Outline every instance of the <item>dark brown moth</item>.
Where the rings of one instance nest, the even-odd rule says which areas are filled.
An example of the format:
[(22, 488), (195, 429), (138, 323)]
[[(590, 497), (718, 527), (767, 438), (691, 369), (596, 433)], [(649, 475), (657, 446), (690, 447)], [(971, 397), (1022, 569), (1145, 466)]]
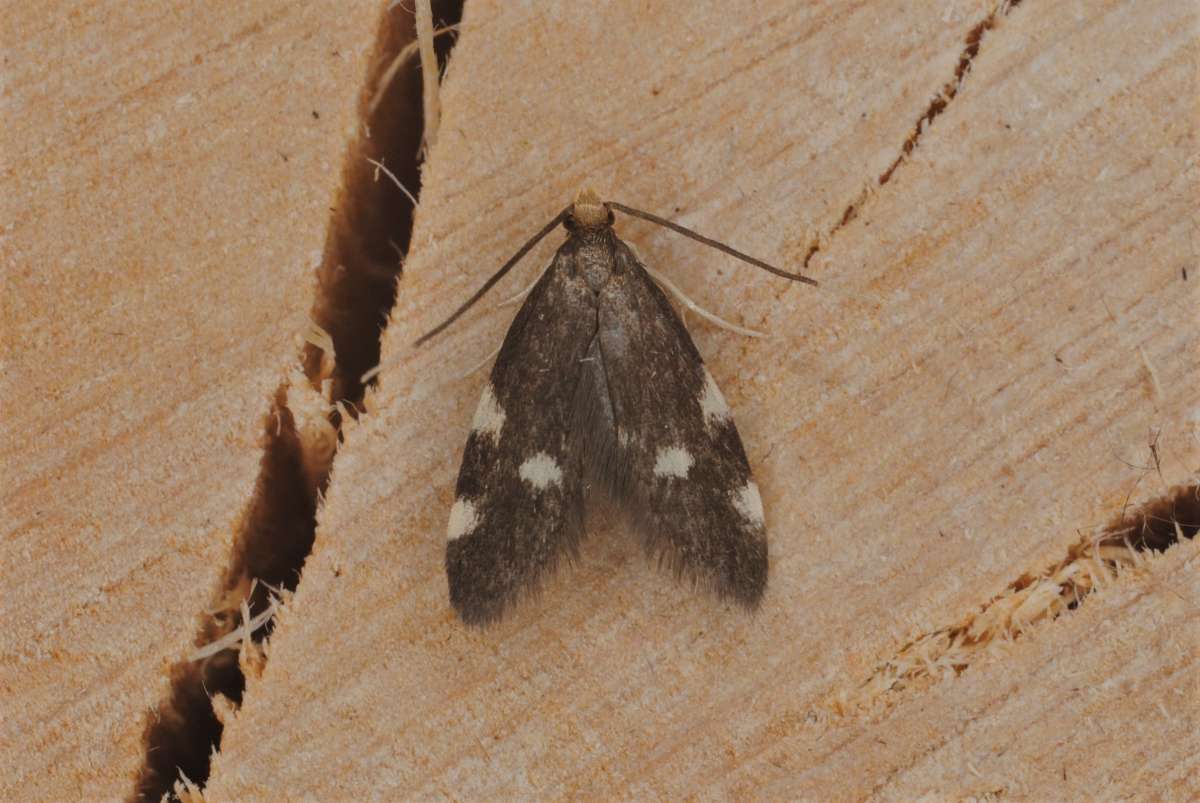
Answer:
[(574, 555), (584, 532), (585, 490), (599, 484), (628, 511), (647, 551), (674, 571), (750, 608), (759, 605), (768, 575), (768, 550), (762, 503), (730, 411), (677, 313), (631, 249), (613, 231), (614, 210), (661, 224), (787, 279), (816, 285), (812, 279), (778, 269), (654, 215), (600, 199), (586, 190), (536, 235), (445, 322), (418, 340), (419, 345), (446, 328), (489, 290), (544, 236), (562, 223), (569, 235), (511, 323), (477, 408), (466, 445), (449, 522), (446, 565), (451, 603), (466, 623), (480, 625), (496, 620), (565, 557)]

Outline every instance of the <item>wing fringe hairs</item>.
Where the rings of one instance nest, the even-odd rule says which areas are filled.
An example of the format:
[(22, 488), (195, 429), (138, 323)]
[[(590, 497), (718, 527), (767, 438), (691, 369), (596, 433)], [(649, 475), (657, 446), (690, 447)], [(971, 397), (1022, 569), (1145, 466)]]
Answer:
[(655, 222), (785, 278), (816, 285), (812, 279), (778, 269), (664, 219), (615, 203), (602, 203), (595, 194), (585, 190), (526, 244), (448, 319), (416, 342), (422, 344), (457, 320), (547, 234), (562, 223), (569, 235), (526, 299), (508, 331), (478, 405), (466, 445), (447, 531), (446, 569), (451, 603), (466, 624), (483, 625), (497, 620), (524, 595), (534, 593), (562, 559), (576, 557), (585, 526), (584, 493), (594, 483), (604, 488), (632, 517), (646, 552), (676, 575), (752, 609), (759, 604), (768, 578), (767, 540), (761, 500), (729, 409), (669, 300), (631, 250), (613, 231), (614, 209)]

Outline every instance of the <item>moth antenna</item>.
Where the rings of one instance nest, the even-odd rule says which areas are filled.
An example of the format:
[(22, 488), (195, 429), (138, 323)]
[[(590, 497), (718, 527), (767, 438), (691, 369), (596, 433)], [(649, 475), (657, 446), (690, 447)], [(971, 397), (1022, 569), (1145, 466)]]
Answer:
[(565, 220), (571, 211), (572, 207), (565, 208), (529, 240), (466, 301), (448, 318), (440, 324), (415, 341), (414, 346), (419, 346), (446, 329), (478, 301), (542, 239)]
[(643, 219), (669, 229), (780, 277), (814, 286), (818, 285), (817, 280), (801, 275), (787, 272), (737, 250), (725, 244), (707, 237), (678, 224), (653, 214), (615, 202), (607, 201), (606, 206), (628, 215)]

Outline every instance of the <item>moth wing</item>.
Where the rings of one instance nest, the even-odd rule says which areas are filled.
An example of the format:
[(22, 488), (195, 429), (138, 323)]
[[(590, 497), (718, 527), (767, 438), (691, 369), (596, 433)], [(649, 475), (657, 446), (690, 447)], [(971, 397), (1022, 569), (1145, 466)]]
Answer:
[(573, 553), (582, 534), (583, 502), (581, 450), (573, 447), (572, 432), (582, 365), (596, 330), (595, 302), (585, 285), (571, 277), (557, 257), (527, 298), (510, 327), (481, 398), (465, 448), (448, 529), (446, 566), (451, 602), (465, 623), (482, 624), (498, 619), (519, 596), (537, 587), (540, 578), (566, 553)]
[(616, 474), (609, 482), (632, 509), (647, 550), (681, 574), (714, 588), (718, 594), (754, 608), (765, 590), (768, 566), (766, 533), (760, 497), (730, 411), (685, 328), (666, 297), (622, 242), (617, 256), (626, 266), (600, 293), (598, 340), (615, 424), (617, 449)]

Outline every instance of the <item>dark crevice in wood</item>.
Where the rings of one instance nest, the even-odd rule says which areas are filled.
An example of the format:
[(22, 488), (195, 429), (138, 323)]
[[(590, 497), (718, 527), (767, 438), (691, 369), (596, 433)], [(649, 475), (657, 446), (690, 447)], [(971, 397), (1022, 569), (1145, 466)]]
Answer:
[[(419, 198), (421, 178), (422, 107), (420, 61), (414, 54), (394, 77), (374, 113), (367, 119), (366, 106), (395, 55), (415, 38), (413, 16), (397, 6), (384, 26), (382, 53), (362, 101), (366, 130), (349, 154), (343, 172), (344, 191), (334, 213), (318, 278), (319, 287), (312, 314), (313, 321), (332, 336), (336, 358), (332, 376), (332, 398), (357, 406), (366, 390), (361, 376), (379, 364), (381, 333), (386, 327), (411, 239), (414, 209), (410, 198), (370, 160), (383, 164), (413, 195)], [(456, 25), (461, 18), (462, 2), (434, 1), (433, 6), (437, 26)], [(321, 379), (322, 350), (309, 344), (302, 353), (305, 371), (315, 386)], [(440, 64), (444, 67), (455, 37), (438, 36), (434, 42)]]
[(942, 674), (960, 675), (996, 640), (1013, 640), (1037, 626), (1079, 609), (1092, 594), (1125, 571), (1137, 568), (1142, 552), (1165, 552), (1180, 541), (1194, 539), (1200, 530), (1200, 485), (1192, 484), (1173, 487), (1166, 494), (1133, 510), (1125, 510), (1095, 534), (1088, 533), (1069, 547), (1062, 559), (1038, 573), (1024, 573), (1008, 584), (1004, 591), (957, 624), (927, 633), (906, 643), (862, 684), (860, 698), (868, 702), (879, 695), (904, 689), (913, 682)]
[[(979, 52), (985, 34), (994, 28), (1000, 19), (1007, 15), (1020, 4), (1023, 0), (1002, 0), (998, 6), (967, 33), (955, 70), (954, 77), (945, 83), (918, 118), (895, 159), (877, 179), (875, 187), (882, 187), (888, 183), (897, 169), (910, 157), (933, 122), (945, 111), (961, 89)], [(826, 235), (825, 242), (855, 219), (869, 196), (869, 190), (864, 188), (854, 200), (846, 206), (838, 222)], [(802, 264), (807, 268), (812, 259), (823, 248), (818, 240), (811, 244)]]
[[(368, 105), (383, 74), (399, 52), (416, 38), (412, 13), (398, 5), (383, 13), (366, 81), (358, 99), (362, 134), (349, 148), (341, 176), (341, 192), (330, 222), (312, 310), (313, 321), (332, 337), (335, 359), (308, 343), (300, 358), (310, 384), (332, 403), (356, 416), (366, 388), (360, 377), (379, 362), (381, 335), (389, 316), (411, 238), (414, 210), (408, 197), (366, 160), (382, 161), (413, 194), (419, 197), (422, 129), (420, 59), (407, 60), (387, 86), (382, 100), (368, 120)], [(333, 446), (313, 444), (298, 427), (284, 386), (278, 390), (263, 428), (264, 450), (254, 493), (239, 526), (224, 579), (212, 611), (203, 613), (194, 643), (198, 648), (244, 628), (243, 609), (252, 617), (269, 610), (273, 591), (295, 591), (314, 542), (318, 505), (327, 485), (337, 438), (332, 435)], [(211, 702), (218, 693), (240, 708), (247, 683), (237, 649), (228, 649), (199, 660), (186, 659), (172, 666), (170, 697), (148, 715), (144, 733), (145, 758), (131, 799), (158, 801), (164, 794), (174, 799), (181, 776), (201, 789), (209, 779), (211, 755), (220, 748), (223, 726)], [(454, 25), (461, 19), (463, 0), (434, 0), (434, 18), (442, 25)], [(252, 633), (252, 648), (258, 672), (265, 657), (258, 645), (271, 634), (271, 621)], [(454, 38), (444, 35), (435, 41), (440, 63), (444, 68)], [(341, 425), (337, 409), (328, 416), (331, 434)]]

